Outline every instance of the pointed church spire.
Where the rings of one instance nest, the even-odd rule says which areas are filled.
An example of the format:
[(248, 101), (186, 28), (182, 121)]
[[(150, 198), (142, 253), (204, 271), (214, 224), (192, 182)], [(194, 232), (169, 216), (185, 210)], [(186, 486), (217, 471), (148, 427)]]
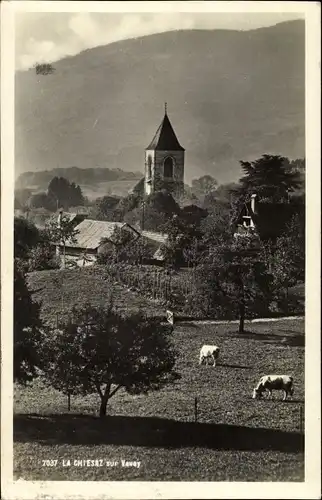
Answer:
[(163, 119), (152, 141), (146, 149), (146, 150), (175, 151), (184, 151), (184, 149), (179, 143), (168, 116), (167, 113), (167, 104), (165, 101), (165, 114)]

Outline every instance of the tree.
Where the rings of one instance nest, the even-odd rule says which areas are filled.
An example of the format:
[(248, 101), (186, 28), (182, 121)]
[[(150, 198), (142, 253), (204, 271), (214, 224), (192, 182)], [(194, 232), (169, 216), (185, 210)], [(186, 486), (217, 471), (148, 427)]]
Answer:
[(192, 182), (192, 191), (195, 195), (199, 197), (203, 195), (206, 195), (217, 189), (218, 183), (219, 182), (210, 175), (204, 175), (197, 179), (193, 179)]
[(101, 220), (114, 221), (114, 210), (120, 200), (116, 197), (112, 196), (105, 196), (101, 198), (98, 198), (95, 203), (91, 210), (90, 214), (93, 219), (97, 220)]
[[(65, 251), (67, 240), (71, 243), (76, 243), (77, 239), (77, 235), (79, 232), (74, 226), (73, 221), (66, 215), (61, 214), (60, 219), (51, 219), (47, 222), (45, 231), (44, 232), (46, 239), (50, 241), (51, 243), (59, 246), (63, 246), (64, 258), (65, 256)], [(65, 264), (65, 257), (64, 259), (64, 266)]]
[(259, 240), (255, 237), (250, 235), (245, 237), (238, 237), (230, 247), (222, 249), (224, 259), (223, 272), (223, 289), (225, 294), (229, 296), (233, 304), (237, 304), (239, 320), (239, 333), (243, 333), (245, 319), (247, 315), (253, 316), (264, 313), (269, 310), (269, 305), (271, 297), (271, 277), (263, 259)]
[(296, 213), (290, 221), (284, 234), (277, 239), (275, 247), (271, 252), (270, 259), (270, 263), (276, 295), (283, 298), (287, 306), (289, 297), (288, 294), (288, 289), (300, 282), (304, 282), (305, 278), (305, 223), (304, 214), (300, 215)]
[(36, 72), (36, 74), (47, 75), (52, 74), (55, 70), (55, 69), (51, 63), (37, 63), (34, 65)]
[(149, 204), (140, 204), (142, 205), (129, 212), (124, 216), (124, 221), (133, 226), (138, 226), (142, 229), (150, 231), (154, 231), (158, 232), (162, 226), (166, 223), (168, 219), (164, 212), (158, 210)]
[(33, 190), (24, 188), (25, 189), (15, 189), (14, 196), (15, 194), (14, 202), (15, 208), (26, 209), (28, 204), (28, 202), (32, 193), (32, 191)]
[(198, 246), (198, 242), (201, 238), (201, 233), (199, 225), (194, 221), (189, 220), (189, 218), (184, 216), (184, 213), (179, 215), (175, 215), (164, 225), (162, 229), (167, 235), (167, 240), (166, 244), (162, 245), (162, 252), (164, 256), (164, 260), (166, 264), (178, 268), (185, 264), (187, 258), (190, 259), (190, 257), (195, 255), (198, 251), (196, 245)]
[(38, 229), (33, 223), (26, 219), (22, 217), (14, 217), (14, 254), (15, 258), (27, 260), (30, 254), (31, 249), (39, 243), (40, 239), (40, 234)]
[(271, 277), (262, 253), (260, 241), (254, 236), (233, 238), (232, 233), (224, 227), (224, 232), (220, 234), (221, 221), (212, 220), (212, 227), (206, 231), (200, 244), (204, 252), (198, 251), (198, 262), (194, 276), (194, 280), (197, 286), (191, 297), (188, 297), (187, 308), (191, 310), (199, 309), (203, 315), (219, 318), (233, 319), (237, 316), (239, 320), (239, 332), (243, 333), (245, 318), (260, 315), (268, 312), (271, 299)]
[(57, 206), (57, 202), (51, 197), (47, 195), (48, 194), (44, 192), (42, 193), (37, 193), (32, 195), (29, 200), (29, 206), (31, 209), (44, 208), (51, 211), (55, 211), (55, 210)]
[(41, 325), (41, 321), (39, 316), (40, 310), (40, 306), (32, 301), (31, 294), (28, 289), (24, 272), (20, 267), (18, 261), (15, 260), (14, 265), (14, 379), (20, 383), (25, 384), (37, 375), (37, 370), (36, 368), (39, 363), (38, 351), (41, 335), (40, 331)]
[(80, 186), (75, 184), (74, 182), (70, 183), (68, 180), (63, 177), (54, 177), (50, 182), (48, 186), (47, 193), (50, 202), (54, 204), (58, 208), (62, 208), (67, 209), (72, 206), (84, 206), (84, 198)]
[(301, 180), (298, 171), (293, 169), (288, 158), (277, 155), (271, 155), (265, 154), (260, 158), (252, 162), (246, 161), (240, 161), (242, 169), (245, 175), (240, 180), (241, 187), (237, 190), (242, 196), (244, 200), (249, 196), (254, 193), (258, 195), (261, 201), (273, 202), (277, 203), (288, 202), (290, 193), (301, 187)]
[(156, 390), (175, 380), (178, 376), (174, 369), (176, 358), (176, 352), (171, 343), (171, 330), (168, 326), (160, 324), (159, 320), (152, 318), (147, 318), (140, 312), (127, 316), (115, 311), (110, 304), (106, 309), (96, 308), (89, 305), (81, 309), (74, 308), (71, 312), (72, 320), (61, 329), (45, 335), (42, 346), (42, 354), (45, 365), (45, 377), (50, 385), (66, 394), (89, 394), (98, 393), (100, 400), (100, 408), (99, 412), (101, 417), (106, 415), (108, 401), (123, 387), (129, 394), (146, 393), (151, 390)]

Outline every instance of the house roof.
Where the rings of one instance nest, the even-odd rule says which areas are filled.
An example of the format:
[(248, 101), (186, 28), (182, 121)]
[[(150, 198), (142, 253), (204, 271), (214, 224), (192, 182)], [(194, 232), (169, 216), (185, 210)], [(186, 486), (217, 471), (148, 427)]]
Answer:
[[(69, 219), (69, 222), (73, 222), (72, 221), (76, 222), (80, 221), (79, 222), (83, 220), (85, 216), (86, 215), (74, 212), (64, 212), (66, 211), (62, 212), (63, 217), (65, 217)], [(55, 212), (50, 218), (50, 220), (57, 221), (58, 219), (58, 217), (61, 212), (59, 211)]]
[(127, 223), (121, 222), (101, 221), (86, 219), (79, 224), (75, 228), (78, 232), (73, 243), (71, 240), (66, 242), (66, 247), (95, 250), (100, 246), (102, 238), (106, 238), (111, 239), (116, 227), (125, 229), (141, 235), (159, 246), (167, 241), (167, 234), (158, 233), (150, 231), (138, 231)]
[(89, 249), (95, 249), (99, 247), (101, 242), (102, 238), (111, 238), (116, 227), (121, 228), (125, 224), (120, 222), (99, 221), (95, 220), (85, 219), (79, 224), (75, 228), (78, 232), (75, 238), (75, 242), (66, 242), (66, 247)]
[(146, 238), (154, 241), (160, 244), (160, 245), (166, 243), (167, 239), (167, 235), (165, 234), (148, 231), (143, 230), (142, 232), (141, 230), (141, 235)]
[(175, 133), (168, 117), (167, 113), (165, 113), (164, 117), (154, 137), (149, 145), (145, 150), (151, 150), (174, 151), (184, 151), (184, 149), (179, 143)]

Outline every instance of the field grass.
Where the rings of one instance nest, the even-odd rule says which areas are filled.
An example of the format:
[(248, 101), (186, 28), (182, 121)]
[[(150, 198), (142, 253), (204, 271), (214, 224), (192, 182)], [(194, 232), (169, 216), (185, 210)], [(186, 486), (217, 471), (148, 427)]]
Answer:
[(143, 309), (149, 315), (165, 315), (165, 310), (155, 303), (146, 299), (141, 295), (127, 290), (124, 286), (114, 282), (110, 279), (106, 266), (98, 266), (68, 270), (60, 270), (38, 271), (33, 272), (28, 275), (28, 287), (33, 293), (33, 299), (42, 305), (41, 310), (42, 318), (49, 323), (54, 323), (56, 320), (56, 312), (63, 314), (69, 311), (74, 305), (81, 306), (88, 302), (97, 306), (104, 306), (111, 295), (115, 306), (121, 310), (134, 310), (139, 308)]
[[(167, 480), (185, 481), (192, 480), (217, 481), (304, 481), (304, 438), (301, 429), (301, 410), (304, 404), (304, 320), (251, 324), (252, 331), (241, 335), (236, 332), (236, 325), (175, 325), (174, 340), (181, 352), (176, 366), (182, 377), (177, 383), (158, 392), (132, 397), (122, 390), (114, 396), (108, 406), (108, 416), (102, 420), (98, 418), (99, 396), (71, 397), (71, 411), (67, 412), (67, 398), (54, 390), (48, 389), (38, 381), (28, 388), (15, 387), (14, 456), (14, 477), (32, 480)], [(251, 397), (252, 389), (262, 374), (287, 373), (295, 378), (295, 393), (291, 400), (282, 403), (281, 394), (276, 393), (273, 400), (254, 401)], [(215, 343), (221, 347), (221, 356), (217, 367), (198, 366), (198, 353), (202, 343)], [(73, 466), (73, 460), (104, 459), (103, 467)], [(140, 467), (122, 467), (120, 459), (140, 461)], [(58, 459), (56, 467), (42, 466), (42, 460)], [(194, 421), (194, 398), (198, 396), (198, 423)], [(115, 467), (106, 466), (105, 461), (119, 461)], [(62, 461), (71, 460), (71, 466), (64, 467)]]

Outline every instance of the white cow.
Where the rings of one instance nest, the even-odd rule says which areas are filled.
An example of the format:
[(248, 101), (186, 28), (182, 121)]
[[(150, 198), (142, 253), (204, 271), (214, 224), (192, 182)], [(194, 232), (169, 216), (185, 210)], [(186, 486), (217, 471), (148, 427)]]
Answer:
[(285, 375), (268, 375), (261, 377), (258, 384), (253, 391), (253, 399), (260, 399), (263, 393), (267, 390), (268, 392), (268, 396), (272, 398), (272, 390), (281, 390), (284, 392), (283, 401), (285, 401), (288, 395), (292, 396), (294, 392), (293, 385), (293, 377)]
[(220, 348), (214, 345), (203, 345), (200, 351), (199, 364), (200, 365), (205, 363), (205, 361), (208, 365), (210, 360), (215, 368), (216, 365), (216, 360), (218, 359)]

